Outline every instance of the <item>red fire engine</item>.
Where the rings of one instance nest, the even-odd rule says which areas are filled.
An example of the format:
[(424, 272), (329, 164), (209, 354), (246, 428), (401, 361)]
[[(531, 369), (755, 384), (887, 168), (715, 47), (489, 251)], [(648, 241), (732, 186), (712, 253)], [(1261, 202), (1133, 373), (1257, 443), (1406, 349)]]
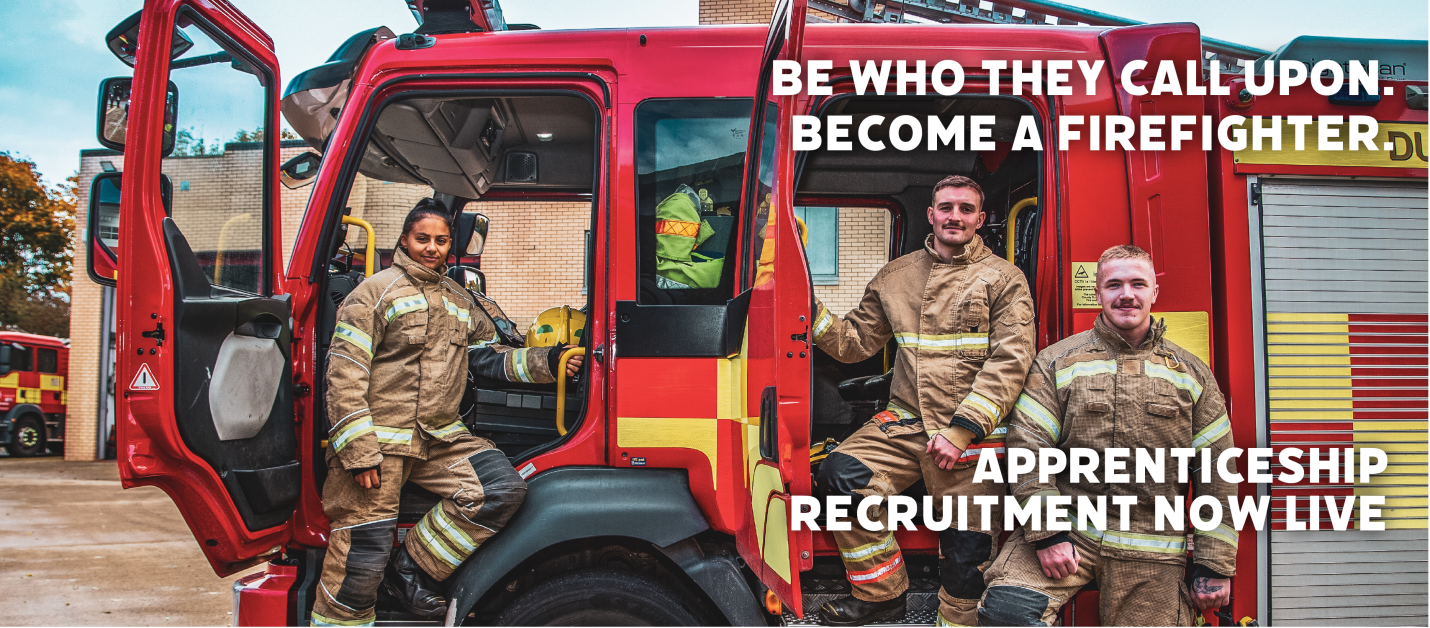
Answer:
[[(1387, 494), (1387, 533), (1243, 531), (1230, 617), (1333, 622), (1373, 616), (1423, 617), (1425, 516), (1425, 73), (1380, 76), (1383, 94), (1355, 99), (1321, 96), (1307, 87), (1256, 97), (1225, 72), (1229, 96), (1134, 95), (1115, 79), (1132, 60), (1200, 63), (1206, 58), (1198, 29), (1188, 24), (1083, 27), (805, 24), (805, 1), (781, 2), (770, 26), (546, 32), (505, 29), (495, 2), (477, 1), (444, 27), (396, 37), (384, 28), (358, 34), (325, 65), (298, 76), (282, 94), (273, 43), (225, 0), (146, 0), (143, 11), (111, 33), (110, 48), (135, 67), (134, 79), (109, 79), (100, 97), (103, 140), (126, 153), (118, 242), (91, 277), (118, 284), (118, 380), (147, 382), (124, 390), (118, 413), (121, 476), (126, 486), (157, 485), (172, 496), (219, 575), (268, 563), (235, 587), (237, 625), (304, 624), (329, 531), (320, 503), (326, 434), (323, 371), (337, 304), (386, 253), (372, 247), (380, 224), (356, 217), (360, 181), (425, 188), (457, 216), (473, 201), (580, 204), (588, 209), (586, 369), (580, 380), (556, 392), (475, 383), (463, 410), (470, 429), (502, 446), (530, 487), (523, 509), (449, 580), (450, 623), (775, 623), (810, 618), (814, 605), (848, 588), (831, 538), (788, 528), (790, 496), (811, 493), (810, 444), (843, 437), (887, 401), (887, 358), (837, 365), (808, 341), (813, 285), (795, 207), (875, 208), (887, 213), (887, 259), (918, 248), (929, 230), (923, 214), (933, 182), (951, 173), (975, 176), (987, 191), (985, 241), (1024, 270), (1036, 300), (1039, 347), (1090, 327), (1097, 312), (1083, 275), (1106, 247), (1131, 241), (1155, 255), (1170, 337), (1212, 365), (1228, 398), (1238, 447), (1376, 443), (1392, 453), (1389, 485), (1330, 487), (1333, 494)], [(1062, 116), (1370, 115), (1380, 122), (1385, 151), (1327, 153), (1242, 150), (1010, 150), (1019, 116), (1035, 116), (1046, 146), (1054, 146)], [(790, 119), (794, 116), (995, 116), (994, 151), (792, 151)], [(241, 193), (184, 206), (174, 150), (173, 128), (239, 114), (234, 128), (262, 130), (263, 148)], [(702, 251), (723, 262), (718, 284), (679, 288), (665, 281), (655, 255), (656, 203), (685, 183), (709, 195), (714, 238)], [(1109, 67), (1093, 96), (1075, 79), (1070, 95), (991, 95), (978, 68), (991, 49), (1007, 61), (1099, 60)], [(855, 95), (847, 60), (955, 61), (970, 69), (963, 94)], [(923, 530), (897, 533), (913, 577), (909, 621), (931, 618), (937, 581), (937, 535)], [(777, 60), (833, 59), (831, 96), (770, 96), (771, 66)], [(279, 108), (321, 154), (279, 165)], [(306, 212), (280, 204), (279, 181), (315, 180)], [(1083, 593), (1064, 613), (1068, 624), (1097, 623), (1096, 593)], [(404, 495), (403, 522), (412, 524), (434, 497), (415, 491)], [(349, 224), (368, 232), (365, 254), (343, 253)], [(1376, 58), (1378, 42), (1360, 42), (1334, 58)], [(1311, 58), (1325, 52), (1292, 45), (1271, 59)], [(477, 274), (478, 259), (453, 256), (454, 273)], [(1273, 496), (1328, 488), (1273, 485)], [(1317, 598), (1324, 582), (1338, 582), (1333, 603)], [(1389, 589), (1344, 583), (1374, 575)], [(297, 237), (285, 268), (280, 242)], [(1151, 85), (1153, 70), (1132, 74), (1135, 84)]]
[(63, 445), (67, 403), (68, 343), (56, 338), (18, 332), (0, 332), (0, 413), (0, 444), (4, 444), (11, 456), (23, 457), (43, 454), (48, 449), (60, 450)]

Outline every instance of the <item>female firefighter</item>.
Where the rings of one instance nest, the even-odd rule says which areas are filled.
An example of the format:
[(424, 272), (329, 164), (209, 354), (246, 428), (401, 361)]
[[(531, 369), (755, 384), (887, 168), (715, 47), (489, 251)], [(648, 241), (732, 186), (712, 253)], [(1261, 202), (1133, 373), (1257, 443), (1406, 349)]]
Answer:
[[(379, 585), (414, 614), (427, 618), (444, 618), (447, 603), (435, 583), (446, 579), (481, 543), (501, 529), (525, 498), (526, 486), (503, 453), (489, 441), (470, 434), (457, 414), (467, 375), (466, 347), (494, 335), (488, 317), (473, 314), (477, 306), (462, 287), (444, 275), (452, 238), (452, 219), (437, 202), (424, 198), (407, 214), (391, 267), (369, 277), (348, 296), (339, 311), (328, 367), (327, 406), (332, 426), (326, 458), (329, 469), (323, 493), (324, 510), (332, 522), (329, 543), (311, 622), (315, 625), (373, 625)], [(409, 480), (444, 498), (409, 532), (402, 547), (392, 550), (401, 488)]]

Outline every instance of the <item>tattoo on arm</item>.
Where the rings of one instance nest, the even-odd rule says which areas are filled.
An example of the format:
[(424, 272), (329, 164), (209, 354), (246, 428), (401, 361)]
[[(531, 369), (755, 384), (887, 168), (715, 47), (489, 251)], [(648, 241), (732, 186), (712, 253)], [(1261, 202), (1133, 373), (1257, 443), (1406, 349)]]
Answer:
[(1210, 578), (1201, 577), (1194, 580), (1193, 584), (1193, 588), (1196, 593), (1207, 595), (1215, 594), (1224, 588), (1220, 585), (1212, 586)]

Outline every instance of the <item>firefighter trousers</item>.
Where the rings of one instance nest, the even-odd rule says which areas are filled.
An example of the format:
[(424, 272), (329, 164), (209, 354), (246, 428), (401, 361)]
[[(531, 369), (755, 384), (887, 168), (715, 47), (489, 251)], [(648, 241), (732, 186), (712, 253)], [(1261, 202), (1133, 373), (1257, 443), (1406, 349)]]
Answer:
[(1058, 611), (1064, 603), (1091, 581), (1098, 582), (1101, 626), (1192, 626), (1196, 618), (1184, 580), (1185, 566), (1180, 563), (1118, 559), (1100, 555), (1099, 549), (1092, 541), (1075, 532), (1070, 535), (1079, 555), (1078, 572), (1056, 581), (1044, 575), (1034, 545), (1025, 540), (1021, 526), (1010, 538), (988, 573), (988, 587), (977, 612), (982, 626), (1048, 626), (1056, 624)]
[[(953, 525), (939, 533), (940, 555), (939, 625), (976, 625), (976, 607), (984, 588), (983, 570), (993, 561), (1002, 529), (1001, 499), (1005, 493), (1005, 484), (992, 482), (972, 483), (978, 459), (970, 456), (950, 470), (939, 469), (926, 451), (928, 437), (921, 431), (896, 435), (885, 434), (877, 419), (870, 421), (837, 447), (821, 465), (816, 482), (821, 495), (851, 496), (855, 507), (866, 496), (888, 497), (898, 495), (922, 478), (940, 517), (951, 517)], [(850, 530), (832, 532), (844, 562), (855, 598), (872, 602), (888, 600), (903, 594), (910, 585), (900, 548), (892, 532), (887, 530), (887, 501), (869, 510), (868, 519), (885, 522), (886, 531), (866, 531), (855, 519)], [(973, 506), (974, 496), (995, 496), (1001, 501), (990, 509), (989, 528), (984, 530), (980, 507)], [(968, 496), (968, 530), (957, 529), (957, 503), (960, 496)], [(940, 512), (944, 496), (954, 497), (954, 513)]]
[(329, 469), (323, 492), (324, 509), (331, 522), (329, 545), (313, 610), (313, 625), (371, 625), (375, 620), (375, 600), (394, 544), (401, 488), (409, 480), (443, 498), (407, 533), (404, 545), (415, 562), (436, 581), (444, 580), (482, 543), (501, 529), (525, 499), (526, 485), (501, 451), (488, 440), (465, 434), (451, 442), (431, 441), (427, 460), (387, 454), (380, 463), (381, 487), (364, 490), (331, 452), (327, 457)]

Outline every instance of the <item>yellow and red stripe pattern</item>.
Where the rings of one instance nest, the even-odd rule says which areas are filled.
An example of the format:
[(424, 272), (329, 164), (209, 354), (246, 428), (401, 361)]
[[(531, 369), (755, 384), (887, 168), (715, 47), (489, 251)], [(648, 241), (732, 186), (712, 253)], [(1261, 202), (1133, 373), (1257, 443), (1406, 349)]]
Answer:
[[(1285, 497), (1336, 496), (1337, 506), (1343, 506), (1345, 496), (1385, 495), (1382, 517), (1387, 529), (1426, 529), (1427, 521), (1427, 385), (1427, 316), (1422, 314), (1351, 314), (1267, 313), (1267, 373), (1270, 446), (1277, 451), (1292, 447), (1307, 451), (1318, 447), (1324, 460), (1328, 449), (1339, 449), (1344, 471), (1344, 450), (1372, 447), (1384, 450), (1389, 458), (1388, 468), (1365, 484), (1347, 481), (1343, 473), (1338, 482), (1312, 484), (1307, 478), (1295, 484), (1273, 483), (1273, 529), (1285, 529)], [(1324, 503), (1320, 504), (1319, 529), (1331, 529)], [(1297, 520), (1307, 520), (1306, 499), (1298, 499)], [(1272, 463), (1273, 475), (1283, 471), (1278, 464)], [(1307, 465), (1310, 456), (1302, 456), (1303, 467)]]

